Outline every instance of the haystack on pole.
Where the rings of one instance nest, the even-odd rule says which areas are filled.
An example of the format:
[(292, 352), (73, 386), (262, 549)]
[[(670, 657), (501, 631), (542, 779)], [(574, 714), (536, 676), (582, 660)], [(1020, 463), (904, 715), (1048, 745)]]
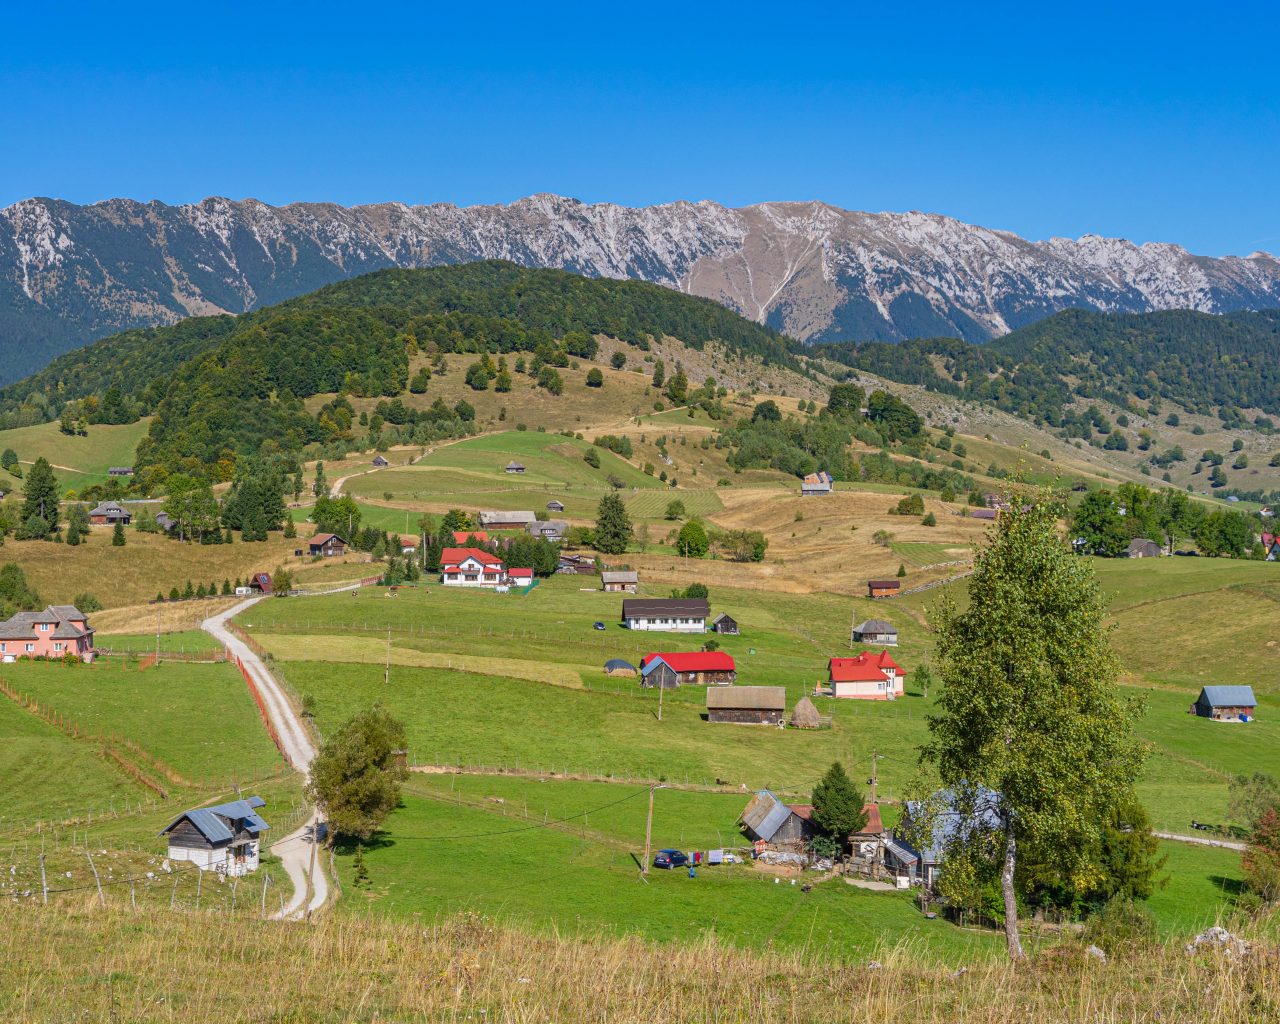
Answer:
[(821, 719), (818, 710), (812, 701), (806, 696), (798, 701), (793, 710), (790, 723), (792, 727), (799, 728), (815, 729), (820, 727)]

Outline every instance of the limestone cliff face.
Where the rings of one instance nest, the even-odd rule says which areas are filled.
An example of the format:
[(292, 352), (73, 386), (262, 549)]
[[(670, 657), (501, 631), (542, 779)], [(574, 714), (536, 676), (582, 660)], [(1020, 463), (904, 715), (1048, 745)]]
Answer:
[(9, 381), (38, 368), (59, 353), (124, 328), (169, 323), (190, 315), (245, 311), (306, 292), (336, 280), (391, 266), (418, 267), (492, 258), (601, 276), (642, 279), (708, 297), (801, 339), (814, 341), (954, 335), (976, 340), (999, 335), (1066, 307), (1132, 312), (1179, 308), (1216, 312), (1280, 305), (1280, 261), (1265, 253), (1219, 259), (1196, 256), (1173, 244), (1135, 244), (1096, 236), (1035, 242), (934, 214), (850, 212), (820, 203), (767, 203), (733, 210), (708, 201), (630, 208), (538, 194), (509, 205), (460, 208), (444, 204), (411, 207), (397, 202), (351, 208), (326, 203), (283, 206), (216, 198), (181, 207), (116, 199), (86, 207), (47, 199), (29, 199), (0, 211), (0, 349), (7, 357), (0, 376)]

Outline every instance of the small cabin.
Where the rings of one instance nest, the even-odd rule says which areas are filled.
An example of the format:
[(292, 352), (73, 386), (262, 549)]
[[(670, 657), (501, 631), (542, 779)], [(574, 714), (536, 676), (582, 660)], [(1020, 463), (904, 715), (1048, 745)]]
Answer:
[(781, 686), (728, 686), (707, 690), (707, 722), (740, 724), (783, 725), (786, 708), (786, 688)]
[(504, 473), (511, 474), (521, 475), (526, 472), (526, 468), (522, 463), (513, 460), (504, 467)]
[(853, 627), (852, 637), (853, 643), (864, 643), (885, 646), (898, 646), (898, 631), (892, 624), (885, 620), (877, 619), (869, 619)]
[(265, 595), (272, 595), (272, 580), (270, 574), (265, 572), (257, 572), (251, 578), (249, 584), (249, 589), (254, 592)]
[(711, 631), (723, 635), (739, 635), (740, 631), (737, 621), (727, 614), (722, 612), (715, 617), (711, 622), (709, 627)]
[(993, 521), (998, 518), (999, 510), (990, 508), (975, 508), (969, 511), (970, 518), (988, 521)]
[(372, 461), (372, 465), (377, 468), (384, 468), (390, 465), (389, 461), (383, 456), (379, 454), (374, 457)]
[(345, 555), (346, 542), (336, 534), (322, 533), (314, 536), (308, 541), (308, 551), (311, 556), (326, 557), (333, 557)]
[(546, 510), (550, 512), (564, 513), (565, 509), (564, 503), (554, 499), (546, 503)]
[(606, 592), (617, 592), (636, 593), (638, 589), (638, 572), (633, 570), (623, 571), (601, 571), (602, 589)]
[(1250, 722), (1256, 715), (1256, 701), (1251, 685), (1225, 685), (1223, 686), (1207, 686), (1202, 689), (1195, 703), (1190, 706), (1189, 713), (1217, 721)]
[(901, 589), (900, 581), (896, 579), (872, 580), (867, 581), (868, 597), (874, 599), (884, 599), (897, 597)]
[(1127, 558), (1156, 558), (1163, 554), (1158, 544), (1147, 538), (1135, 538), (1129, 543), (1126, 553)]
[(211, 807), (190, 809), (177, 816), (159, 835), (168, 840), (168, 859), (189, 862), (206, 871), (214, 871), (228, 877), (240, 877), (256, 870), (259, 866), (262, 835), (270, 827), (257, 812), (266, 804), (261, 797), (254, 796)]
[(801, 496), (817, 496), (830, 494), (833, 489), (833, 480), (829, 473), (820, 471), (806, 476), (802, 479), (801, 490)]
[(704, 598), (638, 599), (623, 599), (621, 618), (626, 627), (633, 630), (696, 633), (706, 633), (706, 621), (709, 616), (709, 602)]
[(727, 686), (736, 681), (736, 667), (733, 657), (723, 652), (702, 651), (704, 652), (657, 653), (646, 654), (640, 661), (641, 672), (644, 678), (643, 686), (670, 688), (688, 685), (704, 685)]
[(760, 848), (768, 847), (801, 850), (815, 832), (810, 820), (811, 808), (803, 805), (794, 807), (786, 804), (769, 790), (761, 790), (752, 797), (741, 815), (740, 824), (745, 835)]
[(117, 466), (119, 467), (110, 467), (108, 471), (108, 476), (119, 478), (129, 477), (133, 475), (134, 471), (133, 467)]

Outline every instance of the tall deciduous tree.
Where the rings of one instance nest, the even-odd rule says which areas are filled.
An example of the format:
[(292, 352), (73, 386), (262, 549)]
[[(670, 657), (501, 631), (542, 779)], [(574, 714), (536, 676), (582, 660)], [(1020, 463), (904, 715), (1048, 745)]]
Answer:
[(709, 549), (709, 538), (701, 522), (696, 519), (691, 519), (683, 525), (677, 536), (676, 549), (682, 557), (704, 558)]
[(407, 774), (397, 759), (397, 753), (406, 747), (405, 727), (379, 705), (357, 715), (325, 740), (312, 763), (309, 794), (324, 808), (332, 834), (368, 840), (399, 803), (401, 785)]
[(1052, 857), (1064, 872), (1086, 864), (1112, 811), (1130, 800), (1143, 753), (1130, 736), (1130, 724), (1144, 709), (1139, 701), (1117, 696), (1118, 667), (1104, 624), (1104, 609), (1090, 563), (1072, 557), (1057, 533), (1057, 509), (1042, 499), (1002, 514), (990, 545), (978, 555), (969, 588), (971, 601), (962, 613), (946, 598), (937, 618), (937, 665), (943, 686), (921, 759), (933, 765), (953, 796), (950, 812), (962, 819), (949, 830), (955, 842), (991, 850), (998, 865), (1008, 950), (1012, 958), (1022, 958), (1015, 880), (1020, 844), (1032, 847), (1040, 858)]
[(50, 534), (58, 529), (59, 519), (58, 486), (49, 462), (42, 456), (36, 459), (26, 478), (24, 486), (24, 501), (20, 518), (25, 523), (35, 516), (44, 521)]
[(632, 538), (633, 530), (631, 521), (620, 496), (615, 493), (610, 493), (601, 498), (598, 508), (595, 535), (595, 547), (600, 551), (607, 554), (623, 554)]

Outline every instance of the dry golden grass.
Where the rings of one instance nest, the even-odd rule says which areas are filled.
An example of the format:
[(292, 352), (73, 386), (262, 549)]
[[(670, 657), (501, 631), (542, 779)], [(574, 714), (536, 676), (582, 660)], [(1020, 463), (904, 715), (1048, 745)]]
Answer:
[(77, 593), (91, 593), (108, 608), (143, 604), (176, 585), (181, 591), (188, 579), (196, 585), (248, 577), (255, 571), (274, 571), (281, 563), (300, 564), (292, 555), (300, 542), (272, 534), (270, 540), (261, 543), (221, 545), (183, 544), (164, 536), (128, 530), (126, 547), (111, 547), (111, 528), (98, 526), (79, 547), (40, 541), (7, 541), (0, 559), (17, 563), (46, 603), (69, 603)]
[[(581, 673), (586, 672), (598, 677), (600, 668), (582, 665), (558, 664), (465, 654), (424, 652), (393, 646), (390, 651), (390, 664), (410, 667), (443, 668), (506, 678), (516, 678), (574, 688), (582, 688)], [(282, 661), (312, 661), (340, 663), (384, 664), (388, 655), (386, 641), (376, 638), (349, 636), (260, 634), (256, 639), (276, 659)]]
[(263, 1021), (333, 1024), (360, 1021), (591, 1022), (876, 1022), (908, 1017), (919, 1024), (1062, 1024), (1134, 1021), (1213, 1021), (1217, 1024), (1274, 1021), (1280, 1013), (1280, 957), (1274, 945), (1259, 944), (1244, 958), (1209, 952), (1189, 955), (1178, 944), (1103, 964), (1071, 944), (1050, 948), (1019, 969), (999, 961), (975, 963), (959, 973), (938, 967), (908, 947), (886, 949), (872, 961), (835, 965), (821, 948), (793, 955), (741, 953), (703, 936), (664, 949), (634, 939), (568, 938), (523, 932), (467, 915), (434, 927), (333, 915), (310, 923), (275, 924), (240, 915), (144, 910), (131, 914), (125, 894), (101, 910), (88, 895), (49, 909), (28, 905), (11, 908), (0, 936), (0, 1005), (14, 1021), (240, 1022)]
[(99, 634), (131, 635), (180, 632), (198, 629), (204, 620), (231, 607), (244, 598), (217, 598), (160, 604), (144, 604), (110, 608), (92, 614), (92, 624)]
[[(924, 506), (937, 517), (937, 527), (922, 526), (920, 517), (889, 515), (901, 494), (838, 490), (822, 498), (802, 498), (794, 491), (782, 492), (775, 488), (728, 488), (717, 491), (725, 508), (709, 517), (716, 526), (727, 529), (760, 529), (770, 539), (766, 561), (757, 565), (705, 560), (696, 564), (697, 577), (710, 585), (780, 590), (792, 593), (822, 591), (863, 595), (867, 578), (893, 578), (903, 557), (873, 542), (873, 534), (884, 529), (898, 542), (924, 542), (947, 546), (954, 560), (970, 558), (973, 546), (981, 541), (990, 523), (951, 514), (943, 503), (927, 498)], [(645, 569), (645, 581), (687, 585), (691, 567), (672, 554), (627, 555), (627, 561)], [(957, 568), (917, 571), (909, 567), (903, 586), (911, 586), (955, 573)]]

